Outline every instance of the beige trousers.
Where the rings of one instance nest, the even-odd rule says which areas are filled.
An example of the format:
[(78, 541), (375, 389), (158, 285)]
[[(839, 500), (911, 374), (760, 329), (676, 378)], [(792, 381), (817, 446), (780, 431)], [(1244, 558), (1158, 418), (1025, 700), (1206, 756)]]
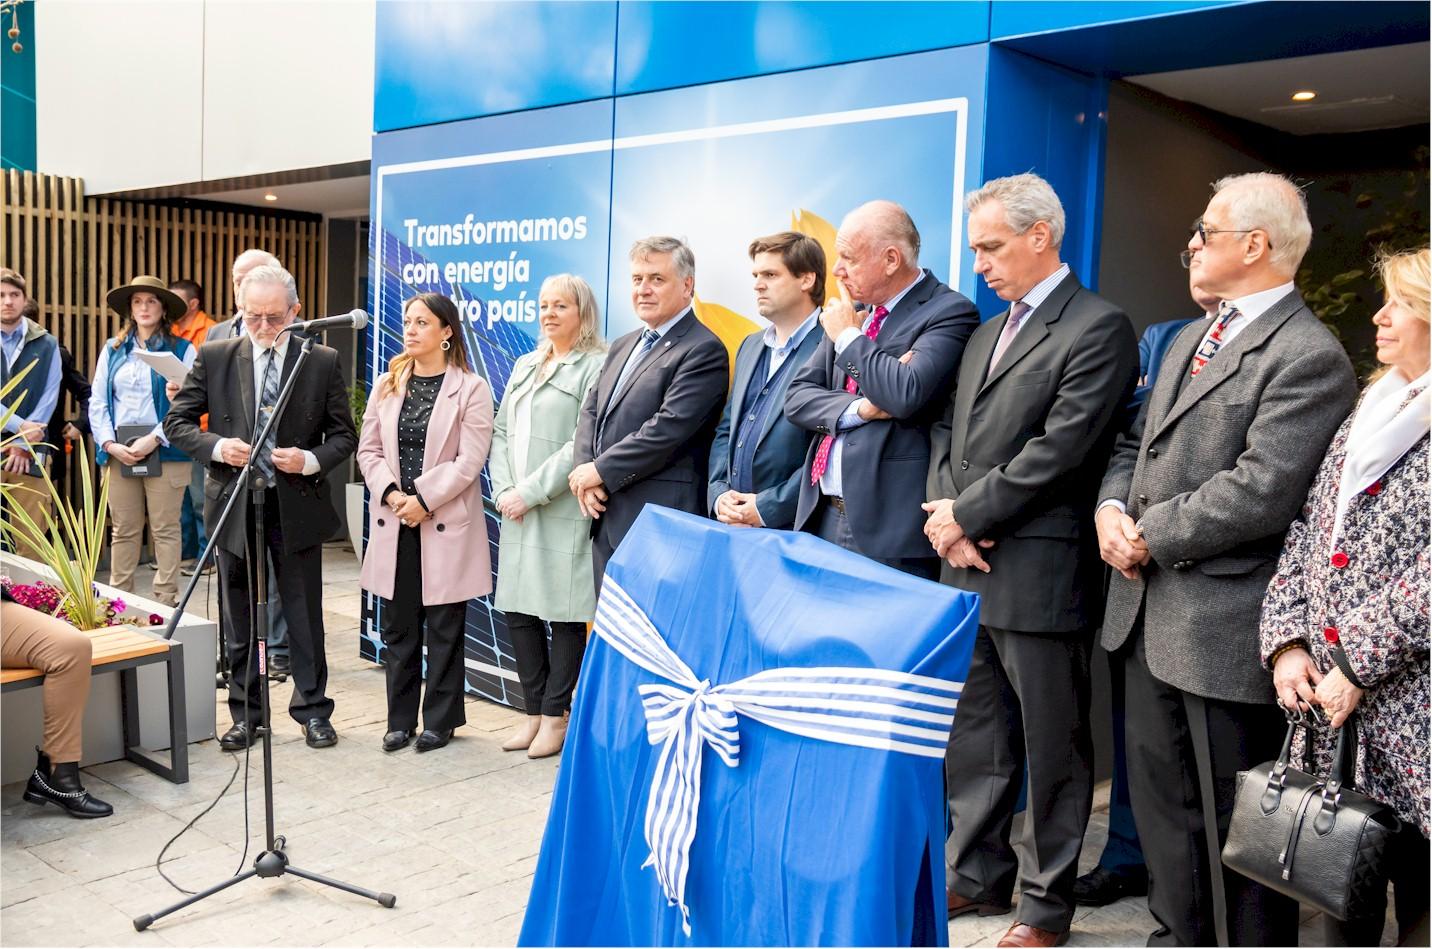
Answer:
[[(12, 497), (14, 503), (28, 513), (31, 519), (43, 530), (46, 526), (45, 521), (50, 513), (51, 504), (49, 488), (42, 478), (25, 474), (18, 474), (6, 471), (0, 473), (0, 478), (4, 483), (21, 486), (24, 490), (6, 493), (6, 505), (10, 504)], [(40, 554), (29, 541), (16, 538), (15, 552), (20, 556), (33, 560), (41, 560)]]
[(9, 601), (0, 606), (0, 650), (5, 668), (28, 667), (40, 669), (46, 674), (43, 683), (43, 730), (42, 749), (54, 764), (80, 761), (82, 749), (82, 723), (91, 681), (92, 642), (90, 638), (62, 620)]
[(125, 591), (136, 592), (133, 587), (147, 515), (157, 568), (153, 584), (153, 599), (171, 607), (178, 603), (178, 575), (182, 545), (181, 522), (182, 499), (191, 477), (192, 464), (185, 461), (167, 461), (162, 463), (160, 476), (147, 478), (127, 478), (122, 476), (120, 462), (112, 457), (108, 463), (110, 472), (109, 505), (112, 531), (110, 585)]

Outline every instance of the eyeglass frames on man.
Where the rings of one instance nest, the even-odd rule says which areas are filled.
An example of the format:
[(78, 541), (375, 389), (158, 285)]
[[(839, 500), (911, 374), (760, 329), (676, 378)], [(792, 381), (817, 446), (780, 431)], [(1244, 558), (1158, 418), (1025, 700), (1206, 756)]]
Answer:
[[(1251, 233), (1255, 231), (1262, 231), (1267, 232), (1265, 228), (1259, 227), (1244, 229), (1209, 229), (1201, 219), (1196, 221), (1190, 232), (1190, 240), (1196, 235), (1201, 245), (1207, 245), (1209, 236), (1224, 233)], [(1179, 253), (1180, 262), (1185, 269), (1189, 268), (1196, 249), (1186, 248)], [(1272, 242), (1268, 239), (1267, 247), (1271, 252)]]
[(246, 326), (256, 327), (260, 325), (274, 326), (278, 326), (282, 325), (288, 314), (284, 313), (278, 315), (256, 316), (245, 313), (243, 316), (243, 320)]

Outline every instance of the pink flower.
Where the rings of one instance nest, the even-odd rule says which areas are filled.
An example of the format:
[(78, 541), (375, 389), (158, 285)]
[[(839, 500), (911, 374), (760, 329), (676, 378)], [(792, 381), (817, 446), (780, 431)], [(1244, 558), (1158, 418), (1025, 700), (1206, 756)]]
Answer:
[(149, 616), (149, 625), (154, 626), (158, 626), (163, 624), (164, 620), (162, 616), (156, 613), (151, 613)]

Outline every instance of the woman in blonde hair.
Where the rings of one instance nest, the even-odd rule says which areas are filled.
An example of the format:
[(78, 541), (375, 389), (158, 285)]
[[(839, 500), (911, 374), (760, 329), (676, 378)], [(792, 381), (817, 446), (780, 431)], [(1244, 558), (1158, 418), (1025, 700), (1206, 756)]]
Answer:
[(464, 622), (468, 600), (492, 592), (490, 561), (479, 477), (492, 440), (493, 408), (488, 382), (469, 369), (459, 313), (450, 298), (426, 292), (407, 301), (403, 311), (404, 348), (378, 380), (362, 421), (357, 460), (371, 494), (368, 543), (361, 571), (362, 586), (382, 599), (378, 616), (386, 672), (388, 719), (382, 749), (391, 753), (409, 745), (417, 728), (425, 644), (427, 651), (427, 686), (421, 702), (424, 730), (417, 738), (416, 751), (425, 752), (446, 746), (456, 728), (464, 723)]
[(535, 351), (516, 360), (496, 421), (490, 472), (493, 493), (502, 521), (495, 605), (506, 614), (528, 718), (502, 746), (505, 751), (526, 750), (532, 759), (559, 753), (566, 731), (565, 715), (578, 675), (587, 626), (596, 611), (589, 524), (566, 484), (573, 465), (573, 440), (581, 406), (605, 359), (595, 295), (583, 278), (563, 273), (544, 280), (539, 295), (541, 338)]
[[(1383, 256), (1378, 262), (1387, 301), (1374, 317), (1377, 360), (1382, 364), (1354, 410), (1333, 439), (1299, 517), (1291, 524), (1278, 568), (1264, 599), (1260, 644), (1282, 706), (1307, 711), (1316, 706), (1330, 727), (1311, 731), (1321, 774), (1330, 767), (1338, 727), (1354, 715), (1357, 742), (1356, 781), (1359, 789), (1393, 808), (1404, 823), (1391, 860), (1400, 945), (1428, 944), (1429, 869), (1429, 591), (1429, 429), (1432, 419), (1429, 336), (1429, 249)], [(1327, 945), (1378, 945), (1385, 913), (1379, 911), (1363, 919), (1327, 920)]]

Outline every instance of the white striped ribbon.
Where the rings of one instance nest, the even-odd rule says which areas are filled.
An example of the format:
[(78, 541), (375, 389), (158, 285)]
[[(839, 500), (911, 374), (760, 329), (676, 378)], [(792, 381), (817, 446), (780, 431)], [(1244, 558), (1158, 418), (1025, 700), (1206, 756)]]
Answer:
[(785, 668), (766, 670), (728, 684), (715, 686), (701, 679), (672, 651), (645, 613), (613, 579), (605, 577), (593, 631), (634, 664), (673, 684), (639, 685), (649, 742), (660, 747), (645, 817), (644, 834), (651, 851), (642, 868), (653, 867), (670, 905), (680, 906), (685, 934), (690, 935), (690, 911), (684, 900), (690, 847), (696, 833), (702, 754), (708, 744), (728, 767), (738, 766), (740, 749), (737, 713), (784, 731), (817, 740), (943, 759), (963, 683), (884, 669), (844, 667)]

